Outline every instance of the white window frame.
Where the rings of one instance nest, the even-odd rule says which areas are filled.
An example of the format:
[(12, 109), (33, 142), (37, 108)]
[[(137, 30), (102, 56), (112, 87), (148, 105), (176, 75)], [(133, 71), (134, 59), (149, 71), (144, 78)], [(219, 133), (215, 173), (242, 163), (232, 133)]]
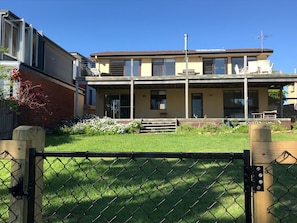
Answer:
[[(20, 40), (20, 27), (14, 23), (8, 20), (4, 20), (5, 25), (4, 36), (4, 47), (9, 51), (6, 53), (15, 58), (19, 58)], [(14, 39), (14, 28), (16, 29), (17, 33), (16, 37)], [(13, 47), (14, 43), (16, 45)], [(9, 27), (7, 26), (8, 24), (9, 26)]]

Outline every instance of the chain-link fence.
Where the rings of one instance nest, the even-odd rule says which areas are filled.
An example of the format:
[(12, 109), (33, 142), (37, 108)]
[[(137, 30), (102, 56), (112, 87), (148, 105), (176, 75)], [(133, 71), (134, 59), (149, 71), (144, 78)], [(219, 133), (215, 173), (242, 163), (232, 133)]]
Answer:
[(44, 167), (42, 195), (35, 196), (43, 196), (42, 213), (44, 222), (147, 222), (204, 222), (245, 222), (245, 204), (242, 154), (171, 154), (149, 153), (127, 154), (61, 153), (44, 153), (37, 155), (43, 157)]
[[(296, 222), (297, 214), (297, 202), (296, 204), (297, 196), (297, 186), (296, 182), (297, 176), (297, 158), (291, 154), (285, 151), (283, 154), (276, 159), (266, 168), (266, 172), (271, 175), (272, 175), (273, 179), (273, 184), (268, 186), (268, 190), (271, 195), (272, 193), (273, 199), (273, 204), (268, 208), (268, 212), (273, 215), (275, 219), (279, 222), (285, 223), (292, 222)], [(284, 161), (288, 159), (294, 160), (289, 164), (284, 164)]]
[(17, 182), (18, 180), (16, 178), (14, 173), (21, 168), (21, 164), (16, 160), (7, 152), (2, 152), (4, 153), (0, 153), (0, 207), (0, 222), (16, 222), (18, 217), (17, 214), (12, 211), (11, 211), (10, 207), (16, 204), (10, 199), (11, 197), (10, 193), (12, 185), (11, 186), (11, 181), (13, 181)]

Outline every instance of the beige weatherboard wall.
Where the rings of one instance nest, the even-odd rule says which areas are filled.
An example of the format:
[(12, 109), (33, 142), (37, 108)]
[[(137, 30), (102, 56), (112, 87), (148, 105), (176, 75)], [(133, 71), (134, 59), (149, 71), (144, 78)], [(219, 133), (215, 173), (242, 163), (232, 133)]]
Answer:
[(144, 58), (143, 60), (142, 58), (141, 69), (141, 76), (151, 76), (152, 72), (152, 63), (151, 58)]
[[(175, 89), (168, 89), (162, 88), (160, 89), (135, 89), (135, 118), (158, 118), (162, 116), (170, 118), (183, 118), (185, 115), (185, 111), (184, 107), (185, 103), (184, 90), (183, 88)], [(204, 88), (190, 88), (189, 91), (189, 116), (191, 117), (192, 108), (191, 97), (192, 94), (197, 93), (202, 94), (203, 117), (214, 118), (220, 118), (224, 117), (224, 111), (223, 96), (224, 88), (214, 88), (210, 89)], [(151, 94), (151, 90), (165, 90), (166, 90), (167, 101), (166, 102), (166, 110), (152, 110), (150, 106)], [(105, 94), (113, 95), (122, 94), (130, 94), (130, 89), (101, 90), (97, 89), (97, 98), (100, 100), (97, 100), (97, 112), (100, 117), (105, 115), (103, 103)], [(268, 101), (268, 100), (264, 100), (259, 101), (259, 111), (266, 110)], [(258, 90), (259, 98), (267, 98), (267, 89), (262, 88)], [(230, 89), (233, 90), (243, 90), (241, 89)]]
[[(193, 71), (197, 74), (201, 74), (203, 73), (202, 58), (197, 56), (193, 57), (189, 57), (188, 62), (188, 69), (191, 70), (195, 70)], [(176, 64), (175, 68), (176, 72), (176, 75), (181, 74), (182, 74), (185, 69), (186, 69), (185, 62), (185, 57), (177, 57), (176, 60)]]

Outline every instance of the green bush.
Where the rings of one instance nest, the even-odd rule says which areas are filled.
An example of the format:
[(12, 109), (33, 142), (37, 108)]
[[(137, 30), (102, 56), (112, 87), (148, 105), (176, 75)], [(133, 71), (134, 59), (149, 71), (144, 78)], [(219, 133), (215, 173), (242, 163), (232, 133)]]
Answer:
[(135, 121), (128, 123), (125, 127), (126, 134), (127, 133), (138, 133), (141, 131), (139, 130), (143, 128), (143, 127), (141, 123), (141, 121)]
[(207, 132), (216, 132), (218, 129), (218, 125), (210, 123), (208, 124), (206, 124), (203, 128), (204, 131)]
[(183, 133), (181, 134), (186, 133), (190, 133), (197, 132), (197, 128), (196, 128), (189, 124), (183, 124), (179, 126), (176, 128), (176, 133)]
[(279, 123), (273, 123), (275, 124), (271, 124), (269, 125), (271, 130), (274, 131), (284, 131), (289, 130), (287, 128)]
[(223, 125), (219, 125), (218, 128), (217, 132), (220, 133), (231, 133), (233, 128), (231, 126)]
[(201, 130), (202, 133), (215, 133), (219, 130), (219, 126), (215, 124), (211, 123), (208, 123), (202, 127)]
[(297, 122), (294, 122), (292, 125), (292, 130), (297, 130)]
[(235, 133), (248, 133), (249, 131), (249, 126), (247, 125), (239, 125), (235, 127), (232, 132)]

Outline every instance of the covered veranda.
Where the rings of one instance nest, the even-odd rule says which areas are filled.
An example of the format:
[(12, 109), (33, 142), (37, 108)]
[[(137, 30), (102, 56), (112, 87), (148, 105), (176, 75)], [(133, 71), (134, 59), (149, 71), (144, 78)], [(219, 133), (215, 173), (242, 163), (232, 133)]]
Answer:
[[(100, 90), (109, 89), (125, 89), (129, 91), (130, 101), (129, 107), (132, 108), (136, 107), (135, 100), (135, 92), (139, 89), (156, 89), (160, 88), (165, 89), (182, 89), (184, 101), (180, 106), (183, 107), (184, 113), (183, 117), (178, 117), (181, 119), (187, 119), (191, 118), (189, 102), (189, 89), (193, 89), (206, 88), (210, 90), (218, 88), (230, 89), (233, 88), (242, 89), (244, 97), (244, 114), (242, 118), (246, 120), (250, 118), (251, 114), (249, 114), (249, 104), (248, 91), (252, 88), (257, 88), (278, 89), (280, 93), (280, 107), (277, 116), (282, 119), (283, 115), (283, 96), (282, 91), (284, 87), (297, 81), (297, 75), (273, 74), (265, 75), (256, 75), (203, 75), (199, 76), (195, 75), (182, 76), (154, 77), (102, 77), (88, 76), (77, 78), (77, 85), (82, 84), (88, 85)], [(129, 119), (135, 119), (135, 109), (130, 109)], [(268, 108), (262, 110), (268, 110)], [(257, 111), (260, 113), (263, 111)], [(224, 118), (223, 114), (221, 118)]]

